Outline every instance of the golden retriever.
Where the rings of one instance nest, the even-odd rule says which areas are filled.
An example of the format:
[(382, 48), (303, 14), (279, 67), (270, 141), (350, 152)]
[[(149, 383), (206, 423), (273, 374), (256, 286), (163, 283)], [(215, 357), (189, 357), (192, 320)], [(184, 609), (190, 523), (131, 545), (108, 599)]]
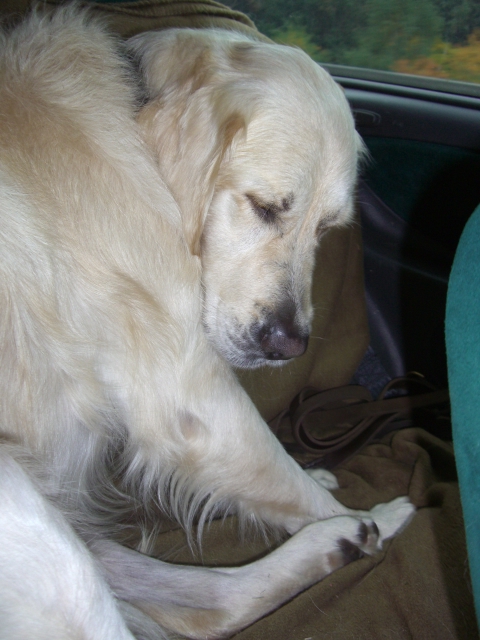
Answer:
[[(315, 247), (325, 228), (350, 221), (360, 145), (344, 95), (328, 75), (300, 51), (223, 32), (186, 30), (140, 35), (124, 46), (78, 9), (66, 8), (43, 17), (36, 13), (2, 37), (0, 67), (0, 417), (3, 439), (0, 448), (0, 637), (10, 639), (87, 639), (159, 638), (170, 632), (194, 638), (224, 637), (248, 625), (363, 552), (372, 553), (407, 523), (414, 509), (404, 497), (365, 513), (348, 510), (329, 493), (336, 480), (329, 472), (306, 473), (284, 452), (235, 378), (230, 366), (277, 365), (305, 351), (311, 317), (310, 286)], [(247, 566), (226, 569), (170, 565), (118, 544), (112, 534), (114, 521), (131, 494), (145, 504), (153, 500), (190, 530), (196, 517), (199, 530), (217, 513), (236, 512), (241, 522), (263, 524), (295, 535), (271, 554)]]

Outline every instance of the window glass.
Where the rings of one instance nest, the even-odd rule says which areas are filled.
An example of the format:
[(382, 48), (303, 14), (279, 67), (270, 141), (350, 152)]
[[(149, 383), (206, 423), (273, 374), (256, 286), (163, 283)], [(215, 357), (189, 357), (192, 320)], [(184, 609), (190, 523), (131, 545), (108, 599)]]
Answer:
[(359, 67), (475, 83), (480, 83), (480, 0), (223, 0), (226, 4), (249, 15), (261, 31), (276, 41), (301, 47), (319, 62)]

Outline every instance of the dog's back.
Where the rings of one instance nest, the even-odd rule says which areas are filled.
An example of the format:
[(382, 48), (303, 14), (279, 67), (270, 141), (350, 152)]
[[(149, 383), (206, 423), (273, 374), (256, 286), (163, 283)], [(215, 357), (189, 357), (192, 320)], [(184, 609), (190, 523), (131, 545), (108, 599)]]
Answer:
[(121, 397), (107, 397), (105, 389), (117, 370), (135, 370), (135, 363), (128, 359), (134, 349), (124, 343), (145, 340), (135, 328), (149, 326), (151, 345), (135, 345), (141, 350), (153, 349), (159, 341), (166, 357), (173, 344), (166, 332), (179, 305), (176, 264), (187, 287), (196, 285), (197, 273), (193, 266), (189, 275), (189, 259), (181, 236), (178, 210), (141, 143), (134, 120), (135, 96), (127, 72), (115, 50), (116, 43), (101, 27), (68, 8), (49, 17), (33, 17), (5, 38), (0, 63), (0, 342), (0, 392), (3, 399), (0, 410), (0, 424), (56, 468), (58, 477), (79, 481), (85, 474), (85, 462), (104, 452), (105, 443), (127, 418), (121, 415)]

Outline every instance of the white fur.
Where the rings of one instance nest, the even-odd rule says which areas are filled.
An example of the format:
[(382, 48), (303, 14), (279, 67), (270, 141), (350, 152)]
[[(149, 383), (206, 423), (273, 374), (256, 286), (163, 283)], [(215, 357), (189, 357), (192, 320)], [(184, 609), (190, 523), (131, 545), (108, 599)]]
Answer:
[(120, 640), (132, 638), (108, 588), (102, 579), (90, 553), (61, 515), (39, 492), (21, 466), (10, 453), (10, 447), (5, 447), (0, 452), (0, 493), (2, 501), (0, 512), (0, 529), (1, 533), (0, 556), (1, 577), (0, 582), (0, 638), (7, 640), (18, 638), (41, 640), (69, 639), (73, 637), (100, 638), (107, 640)]
[[(310, 284), (317, 238), (327, 226), (349, 221), (360, 145), (344, 98), (332, 80), (302, 53), (224, 33), (184, 31), (138, 37), (129, 46), (143, 70), (149, 100), (137, 114), (135, 90), (114, 41), (84, 15), (69, 7), (45, 18), (35, 15), (3, 38), (0, 70), (0, 424), (7, 440), (1, 445), (0, 592), (9, 638), (130, 638), (124, 620), (136, 638), (163, 637), (162, 627), (192, 637), (219, 637), (244, 627), (351, 559), (351, 548), (371, 553), (410, 519), (413, 509), (406, 500), (372, 511), (379, 516), (379, 534), (369, 514), (357, 514), (337, 502), (324, 486), (335, 486), (329, 473), (315, 481), (288, 457), (237, 382), (227, 362), (252, 366), (281, 363), (271, 349), (301, 349), (311, 319)], [(255, 522), (299, 534), (262, 561), (237, 570), (174, 567), (109, 542), (108, 528), (130, 499), (147, 503), (153, 499), (182, 522), (188, 533), (197, 515), (200, 529), (216, 512), (236, 512), (243, 523)], [(265, 348), (265, 337), (285, 326), (295, 334), (291, 343), (275, 336)], [(264, 588), (268, 572), (269, 597), (253, 603), (250, 594)], [(7, 441), (18, 442), (24, 453), (11, 448)], [(273, 216), (266, 222), (259, 203)], [(122, 482), (111, 483), (116, 472)], [(27, 623), (19, 613), (28, 610)]]

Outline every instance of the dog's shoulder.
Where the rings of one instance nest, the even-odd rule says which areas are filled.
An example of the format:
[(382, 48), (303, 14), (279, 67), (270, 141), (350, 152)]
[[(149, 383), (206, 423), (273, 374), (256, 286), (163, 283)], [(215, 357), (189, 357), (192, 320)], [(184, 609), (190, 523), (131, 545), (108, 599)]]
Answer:
[(134, 107), (134, 86), (128, 75), (128, 68), (119, 53), (117, 40), (96, 20), (91, 18), (88, 13), (67, 7), (51, 13), (43, 14), (36, 11), (11, 31), (2, 35), (3, 44), (0, 54), (0, 117), (1, 125), (0, 146), (10, 148), (23, 144), (31, 143), (27, 150), (31, 152), (31, 144), (40, 138), (60, 141), (64, 136), (70, 146), (73, 141), (78, 148), (81, 134), (101, 144), (117, 119), (131, 120)]

